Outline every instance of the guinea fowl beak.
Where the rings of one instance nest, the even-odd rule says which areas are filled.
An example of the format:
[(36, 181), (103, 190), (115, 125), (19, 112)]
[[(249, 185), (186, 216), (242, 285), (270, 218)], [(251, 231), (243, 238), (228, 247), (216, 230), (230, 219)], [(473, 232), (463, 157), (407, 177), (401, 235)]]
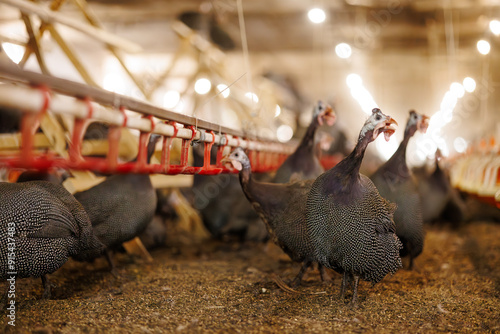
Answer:
[(397, 126), (398, 126), (398, 124), (396, 120), (389, 116), (387, 116), (389, 120), (386, 123), (385, 127), (383, 129), (385, 141), (389, 141), (391, 136), (395, 133), (396, 129), (395, 128), (391, 126), (393, 124)]
[(221, 159), (221, 163), (227, 168), (228, 168), (228, 165), (233, 168), (239, 171), (242, 169), (242, 166), (240, 162), (236, 160), (231, 159), (230, 155), (229, 155), (227, 156), (226, 156)]
[(325, 116), (326, 124), (328, 124), (328, 126), (332, 126), (337, 120), (337, 116), (333, 110), (332, 107), (328, 106), (327, 105), (325, 112)]
[(231, 158), (230, 160), (229, 155), (225, 156), (221, 159), (220, 163), (224, 165), (231, 164)]
[(395, 128), (391, 126), (393, 124), (397, 126), (398, 124), (395, 119), (394, 119), (390, 116), (386, 116), (385, 122), (380, 122), (379, 124), (376, 128), (376, 130), (373, 134), (374, 140), (380, 133), (384, 132), (384, 137), (386, 141), (389, 141), (391, 136), (396, 130)]
[(426, 133), (427, 129), (429, 125), (429, 123), (430, 117), (426, 116), (427, 115), (422, 115), (422, 117), (418, 125), (417, 124), (417, 128), (420, 132), (425, 133)]
[(335, 124), (336, 120), (336, 115), (331, 106), (327, 105), (325, 110), (323, 113), (322, 117), (319, 118), (320, 124), (321, 126), (323, 123), (324, 120), (328, 126), (332, 126)]

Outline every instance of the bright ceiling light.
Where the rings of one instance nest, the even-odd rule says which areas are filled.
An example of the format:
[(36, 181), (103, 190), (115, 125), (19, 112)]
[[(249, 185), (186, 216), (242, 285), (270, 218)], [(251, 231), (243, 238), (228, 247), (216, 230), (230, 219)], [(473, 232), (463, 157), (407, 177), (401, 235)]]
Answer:
[(345, 43), (339, 43), (341, 44), (337, 44), (335, 48), (335, 51), (338, 57), (345, 59), (349, 58), (352, 54), (352, 50), (349, 44)]
[(462, 153), (466, 150), (468, 145), (466, 140), (465, 139), (461, 137), (457, 137), (456, 139), (455, 137), (453, 144), (454, 148), (458, 153)]
[(194, 87), (196, 93), (200, 94), (201, 95), (207, 94), (210, 91), (211, 87), (211, 81), (206, 78), (201, 78), (197, 80)]
[(23, 46), (6, 42), (1, 44), (2, 48), (10, 59), (17, 64), (22, 60), (24, 53), (25, 49)]
[(350, 89), (351, 94), (356, 100), (360, 105), (362, 109), (366, 114), (371, 115), (372, 113), (372, 109), (378, 106), (370, 92), (364, 87), (363, 82), (361, 77), (357, 74), (352, 73), (348, 75), (346, 79), (346, 83)]
[(227, 98), (230, 94), (230, 90), (227, 85), (223, 84), (219, 84), (218, 83), (217, 88), (223, 97), (223, 98)]
[(352, 73), (347, 76), (346, 81), (347, 86), (352, 89), (354, 87), (363, 85), (362, 84), (362, 79), (358, 74)]
[(490, 51), (491, 47), (489, 42), (484, 40), (479, 40), (477, 43), (477, 48), (480, 53), (484, 55), (487, 55)]
[(172, 109), (173, 108), (178, 104), (180, 100), (180, 93), (174, 90), (168, 90), (164, 95), (163, 100), (163, 104), (164, 108), (168, 109)]
[(466, 77), (463, 81), (463, 85), (465, 90), (470, 93), (474, 91), (476, 87), (476, 83), (474, 79), (470, 77)]
[(359, 104), (364, 112), (368, 115), (372, 115), (372, 109), (378, 107), (378, 106), (370, 92), (369, 92), (363, 85), (351, 88), (351, 94), (356, 100)]
[(280, 115), (281, 111), (281, 107), (278, 105), (276, 105), (275, 112), (275, 117), (278, 117)]
[(465, 93), (465, 90), (461, 83), (455, 82), (453, 82), (450, 86), (450, 92), (456, 96), (457, 98), (461, 98), (463, 97)]
[(493, 34), (497, 36), (500, 35), (500, 21), (495, 19), (495, 20), (490, 21), (489, 26), (490, 29)]
[(258, 97), (255, 93), (251, 92), (247, 92), (246, 94), (245, 92), (245, 96), (254, 102), (254, 103), (258, 103), (259, 102), (259, 98)]
[(440, 110), (443, 111), (449, 111), (454, 109), (457, 103), (457, 96), (451, 92), (449, 91), (447, 91), (444, 96), (440, 106)]
[(281, 142), (287, 142), (292, 138), (293, 134), (293, 130), (290, 126), (286, 125), (282, 125), (278, 127), (276, 135), (278, 140)]
[(318, 24), (324, 22), (326, 18), (326, 14), (324, 10), (319, 8), (314, 8), (310, 10), (309, 9), (308, 16), (309, 20), (314, 23)]

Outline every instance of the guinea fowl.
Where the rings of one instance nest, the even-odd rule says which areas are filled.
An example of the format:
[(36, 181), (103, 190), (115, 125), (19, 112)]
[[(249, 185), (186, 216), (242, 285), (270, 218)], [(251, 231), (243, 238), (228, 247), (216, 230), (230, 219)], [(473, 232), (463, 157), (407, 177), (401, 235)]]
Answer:
[(471, 202), (466, 203), (461, 197), (458, 191), (450, 183), (449, 177), (444, 169), (440, 167), (439, 160), (442, 158), (441, 153), (438, 149), (435, 155), (435, 168), (433, 172), (428, 173), (425, 168), (413, 169), (418, 181), (418, 189), (421, 197), (423, 208), (423, 219), (424, 223), (430, 223), (444, 220), (452, 223), (456, 225), (465, 220), (473, 206)]
[[(214, 237), (219, 238), (230, 236), (235, 236), (242, 240), (262, 241), (267, 240), (268, 236), (265, 225), (243, 194), (237, 176), (230, 174), (208, 175), (203, 175), (195, 174), (193, 178), (193, 185), (191, 189), (193, 206), (199, 211), (206, 227)], [(194, 166), (203, 166), (203, 152), (201, 147), (193, 147), (193, 158)], [(214, 161), (216, 157), (216, 149), (212, 147), (211, 156)], [(260, 174), (259, 177), (267, 177), (267, 174)]]
[[(115, 267), (111, 257), (110, 251), (119, 248), (122, 243), (130, 240), (139, 235), (153, 218), (157, 204), (157, 196), (148, 174), (120, 174), (107, 177), (105, 181), (85, 191), (74, 193), (75, 198), (81, 203), (87, 212), (92, 224), (95, 235), (106, 245), (106, 257), (113, 273)], [(152, 134), (150, 138), (147, 149), (147, 161), (149, 162), (154, 151), (156, 143), (161, 136)]]
[(406, 163), (406, 151), (409, 140), (415, 134), (417, 130), (425, 133), (428, 126), (428, 117), (417, 113), (412, 110), (409, 113), (409, 118), (405, 130), (403, 139), (397, 150), (388, 161), (377, 170), (371, 177), (381, 196), (392, 202), (397, 203), (397, 208), (394, 214), (394, 221), (396, 225), (396, 233), (403, 245), (403, 247), (400, 252), (400, 257), (409, 256), (409, 269), (413, 269), (413, 260), (422, 252), (424, 241), (424, 234), (422, 212), (422, 205), (416, 182)]
[(19, 175), (16, 181), (18, 183), (26, 182), (31, 181), (47, 181), (53, 183), (62, 185), (65, 180), (70, 177), (70, 173), (64, 170), (36, 171), (38, 170), (26, 170)]
[(88, 216), (82, 206), (65, 188), (60, 185), (44, 181), (32, 181), (21, 183), (0, 183), (0, 279), (12, 278), (41, 277), (44, 288), (43, 298), (50, 298), (50, 284), (46, 276), (60, 268), (71, 256), (80, 261), (86, 261), (103, 254), (105, 246), (95, 236)]
[[(236, 148), (225, 160), (231, 162), (234, 168), (240, 171), (239, 178), (243, 191), (255, 210), (265, 223), (272, 240), (283, 249), (286, 254), (294, 261), (303, 263), (302, 268), (292, 283), (293, 287), (299, 285), (306, 270), (314, 261), (313, 248), (306, 232), (305, 207), (306, 197), (313, 180), (301, 181), (285, 184), (268, 183), (256, 181), (252, 176), (250, 161), (242, 148)], [(326, 276), (321, 266), (320, 271), (322, 279)]]
[(376, 284), (389, 273), (394, 273), (402, 266), (399, 251), (401, 244), (395, 233), (395, 225), (392, 219), (396, 206), (382, 198), (369, 178), (359, 173), (361, 163), (368, 144), (376, 139), (379, 134), (384, 133), (386, 141), (395, 131), (391, 124), (397, 124), (391, 117), (384, 114), (376, 107), (362, 128), (355, 148), (350, 154), (335, 166), (318, 177), (313, 183), (307, 198), (306, 211), (307, 231), (315, 250), (315, 257), (319, 264), (343, 273), (341, 296), (344, 297), (347, 283), (352, 279), (354, 283), (351, 305), (357, 306), (357, 291), (360, 278)]
[(278, 183), (285, 183), (291, 180), (303, 180), (317, 178), (324, 170), (317, 156), (314, 151), (315, 135), (317, 128), (325, 123), (331, 126), (335, 123), (335, 114), (330, 106), (318, 101), (318, 103), (315, 107), (313, 113), (313, 119), (308, 127), (304, 136), (296, 149), (284, 162), (277, 171), (273, 179), (273, 182)]

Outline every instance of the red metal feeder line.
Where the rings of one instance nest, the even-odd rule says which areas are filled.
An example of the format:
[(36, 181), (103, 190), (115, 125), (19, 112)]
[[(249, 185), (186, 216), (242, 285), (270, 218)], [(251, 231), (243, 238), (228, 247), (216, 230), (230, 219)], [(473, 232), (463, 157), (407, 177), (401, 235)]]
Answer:
[(269, 159), (271, 154), (273, 153), (269, 152), (263, 152), (262, 151), (261, 156), (263, 160), (263, 164), (265, 169), (270, 169), (268, 168), (272, 167), (270, 159)]
[(118, 163), (119, 150), (119, 146), (121, 135), (122, 128), (127, 126), (128, 117), (125, 112), (125, 109), (122, 105), (119, 110), (123, 118), (123, 122), (121, 126), (113, 126), (109, 128), (108, 133), (108, 151), (106, 159), (106, 165), (108, 170), (112, 171), (116, 170)]
[(202, 170), (208, 170), (210, 169), (211, 161), (211, 149), (215, 141), (215, 135), (213, 131), (209, 131), (212, 136), (212, 140), (210, 143), (206, 142), (204, 142), (204, 162)]
[(37, 87), (43, 95), (43, 103), (41, 108), (39, 112), (34, 114), (30, 113), (25, 113), (22, 118), (21, 125), (21, 137), (22, 139), (20, 156), (19, 167), (23, 167), (27, 168), (32, 167), (31, 164), (34, 158), (33, 149), (34, 144), (33, 142), (35, 134), (40, 125), (42, 119), (45, 115), (49, 107), (51, 99), (50, 91), (47, 87), (42, 85)]
[(147, 160), (148, 150), (148, 145), (149, 139), (155, 127), (153, 116), (150, 115), (142, 117), (149, 119), (151, 123), (151, 129), (149, 132), (141, 131), (139, 139), (139, 144), (138, 153), (135, 171), (138, 172), (145, 172), (146, 168), (148, 164)]
[(261, 155), (259, 151), (253, 151), (252, 149), (251, 154), (252, 157), (251, 160), (252, 169), (256, 172), (261, 170), (263, 166), (262, 167), (261, 159)]
[[(220, 168), (224, 168), (224, 167), (221, 162), (224, 157), (223, 156), (223, 152), (225, 148), (228, 144), (229, 140), (227, 134), (224, 134), (225, 141), (223, 145), (218, 145), (216, 161), (216, 166)], [(222, 139), (222, 135), (220, 135), (221, 137)]]
[(180, 165), (171, 165), (169, 169), (169, 174), (174, 175), (183, 173), (184, 174), (194, 174), (199, 168), (188, 166), (189, 147), (196, 134), (197, 129), (193, 126), (186, 126), (192, 131), (192, 135), (190, 139), (182, 139), (181, 150)]
[(88, 110), (86, 118), (80, 119), (75, 118), (71, 142), (69, 144), (69, 157), (70, 163), (76, 166), (84, 160), (81, 154), (81, 150), (83, 138), (89, 122), (93, 115), (93, 106), (91, 102), (90, 98), (87, 97), (82, 100), (87, 106)]
[(221, 168), (219, 168), (214, 165), (211, 164), (211, 150), (213, 145), (215, 141), (216, 136), (214, 132), (212, 131), (211, 131), (209, 132), (212, 136), (212, 140), (210, 143), (206, 142), (204, 144), (204, 164), (200, 171), (199, 170), (199, 174), (204, 175), (215, 175), (219, 174), (224, 170)]
[(278, 152), (274, 152), (276, 153), (273, 153), (271, 159), (272, 157), (272, 163), (273, 167), (276, 167), (281, 165), (280, 158), (280, 154)]
[(173, 135), (169, 137), (165, 136), (163, 137), (162, 150), (161, 165), (162, 173), (169, 174), (170, 168), (171, 168), (170, 161), (171, 150), (173, 141), (173, 139), (177, 137), (178, 130), (176, 126), (176, 122), (170, 121), (165, 121), (166, 124), (170, 124), (173, 128), (174, 129), (174, 133)]
[(272, 152), (266, 152), (265, 155), (265, 163), (268, 168), (274, 168), (273, 157), (274, 153)]

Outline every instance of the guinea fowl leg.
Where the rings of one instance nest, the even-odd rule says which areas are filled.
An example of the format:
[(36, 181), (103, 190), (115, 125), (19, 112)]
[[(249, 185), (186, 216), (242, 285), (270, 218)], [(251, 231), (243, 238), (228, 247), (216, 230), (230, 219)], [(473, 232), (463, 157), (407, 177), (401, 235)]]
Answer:
[(41, 277), (43, 288), (44, 286), (44, 291), (42, 295), (42, 299), (50, 299), (51, 297), (51, 283), (47, 277), (46, 275), (42, 275)]
[(350, 306), (354, 308), (355, 308), (359, 305), (357, 304), (358, 300), (358, 289), (359, 279), (360, 279), (359, 275), (352, 275), (353, 277), (354, 284), (352, 301), (350, 302)]
[(412, 270), (413, 270), (414, 265), (414, 261), (412, 260), (414, 260), (412, 255), (410, 255), (409, 262), (409, 268), (407, 269)]
[(295, 278), (290, 284), (291, 287), (293, 288), (298, 287), (301, 283), (303, 276), (308, 268), (310, 267), (312, 263), (308, 261), (304, 261), (306, 262), (303, 262), (302, 266), (299, 272)]
[(112, 257), (112, 254), (110, 250), (106, 249), (105, 254), (106, 259), (109, 265), (110, 271), (112, 275), (116, 278), (118, 277), (117, 271), (116, 270), (116, 266), (114, 261)]
[(344, 272), (341, 285), (340, 298), (341, 299), (343, 300), (345, 297), (346, 287), (349, 282), (349, 274), (348, 276), (347, 272)]

